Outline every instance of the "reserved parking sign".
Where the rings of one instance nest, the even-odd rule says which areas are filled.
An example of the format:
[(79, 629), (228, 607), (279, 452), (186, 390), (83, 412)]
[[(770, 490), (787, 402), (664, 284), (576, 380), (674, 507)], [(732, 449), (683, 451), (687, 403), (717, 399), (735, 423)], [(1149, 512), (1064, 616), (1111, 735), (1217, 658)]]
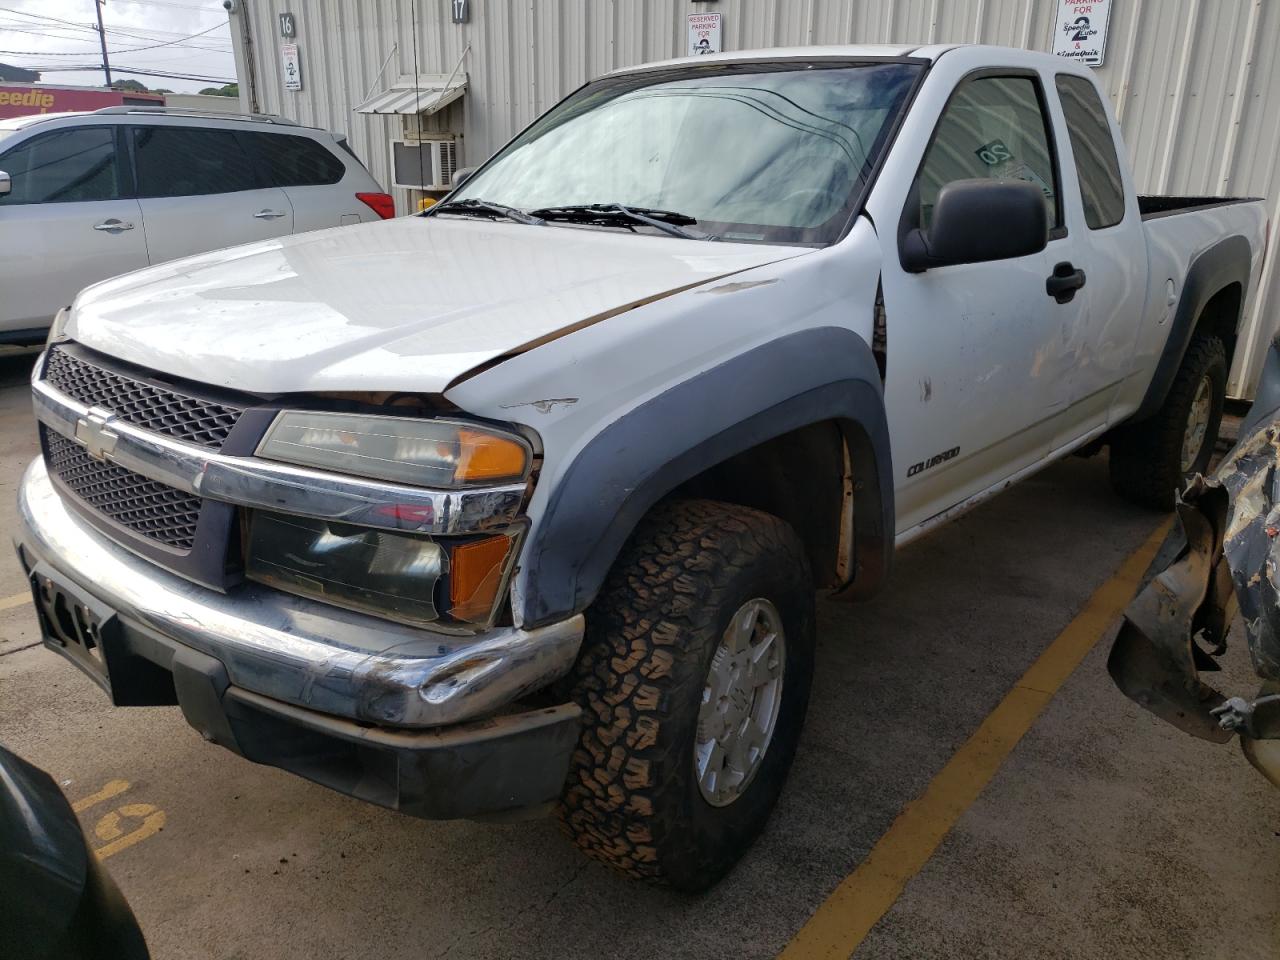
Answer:
[(1111, 8), (1111, 0), (1094, 0), (1090, 3), (1077, 0), (1059, 0), (1053, 43), (1053, 54), (1092, 66), (1101, 66), (1104, 61), (1106, 38)]
[(688, 14), (688, 34), (689, 40), (688, 55), (693, 56), (717, 53), (722, 51), (722, 15), (718, 13)]

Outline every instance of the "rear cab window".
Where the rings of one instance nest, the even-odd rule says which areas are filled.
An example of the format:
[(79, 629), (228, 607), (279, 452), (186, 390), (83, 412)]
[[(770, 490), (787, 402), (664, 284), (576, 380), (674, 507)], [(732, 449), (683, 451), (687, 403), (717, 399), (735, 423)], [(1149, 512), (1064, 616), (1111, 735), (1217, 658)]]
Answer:
[(253, 132), (245, 134), (268, 173), (272, 184), (278, 187), (290, 187), (330, 185), (340, 182), (346, 174), (346, 167), (340, 158), (313, 139), (301, 135)]
[(86, 126), (47, 132), (33, 137), (0, 154), (0, 168), (11, 177), (11, 192), (0, 196), (0, 204), (9, 206), (26, 204), (112, 200), (121, 197), (121, 176), (114, 128), (107, 126)]
[(162, 125), (132, 127), (131, 135), (140, 198), (158, 198), (218, 194), (254, 190), (260, 187), (253, 163), (236, 132), (220, 129)]
[(1086, 78), (1063, 74), (1056, 77), (1056, 85), (1065, 117), (1080, 188), (1086, 223), (1090, 229), (1101, 229), (1121, 223), (1125, 214), (1125, 199), (1120, 164), (1107, 113), (1094, 85)]

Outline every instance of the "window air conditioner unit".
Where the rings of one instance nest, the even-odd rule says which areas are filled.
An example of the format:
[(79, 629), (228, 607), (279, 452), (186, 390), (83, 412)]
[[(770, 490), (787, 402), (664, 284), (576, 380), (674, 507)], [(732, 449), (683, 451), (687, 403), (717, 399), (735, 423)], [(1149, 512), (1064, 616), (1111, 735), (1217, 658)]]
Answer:
[(451, 189), (457, 162), (455, 141), (451, 138), (412, 140), (391, 140), (392, 174), (393, 186), (406, 189), (439, 191)]

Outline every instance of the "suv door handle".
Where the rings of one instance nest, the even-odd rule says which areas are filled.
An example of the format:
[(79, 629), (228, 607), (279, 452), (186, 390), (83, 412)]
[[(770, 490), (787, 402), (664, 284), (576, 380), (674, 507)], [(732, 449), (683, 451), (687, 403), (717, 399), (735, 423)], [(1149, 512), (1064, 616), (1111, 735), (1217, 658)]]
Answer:
[(1062, 262), (1055, 265), (1052, 275), (1046, 280), (1046, 293), (1055, 299), (1057, 303), (1062, 304), (1070, 302), (1074, 297), (1077, 290), (1083, 288), (1086, 283), (1085, 271), (1075, 268), (1071, 262)]
[(253, 215), (255, 218), (265, 220), (273, 220), (286, 216), (285, 212), (281, 211), (276, 211), (268, 209), (264, 209)]
[(100, 223), (93, 225), (92, 229), (105, 232), (117, 232), (134, 229), (134, 224), (114, 218), (110, 218)]

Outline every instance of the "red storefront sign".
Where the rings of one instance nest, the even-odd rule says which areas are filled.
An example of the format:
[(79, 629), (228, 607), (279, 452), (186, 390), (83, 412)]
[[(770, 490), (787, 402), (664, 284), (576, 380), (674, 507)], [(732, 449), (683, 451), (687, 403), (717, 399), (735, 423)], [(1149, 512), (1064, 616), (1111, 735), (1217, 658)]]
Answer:
[(35, 114), (74, 111), (90, 111), (109, 106), (129, 105), (164, 105), (164, 96), (82, 88), (65, 88), (20, 84), (0, 84), (0, 118), (5, 118)]

